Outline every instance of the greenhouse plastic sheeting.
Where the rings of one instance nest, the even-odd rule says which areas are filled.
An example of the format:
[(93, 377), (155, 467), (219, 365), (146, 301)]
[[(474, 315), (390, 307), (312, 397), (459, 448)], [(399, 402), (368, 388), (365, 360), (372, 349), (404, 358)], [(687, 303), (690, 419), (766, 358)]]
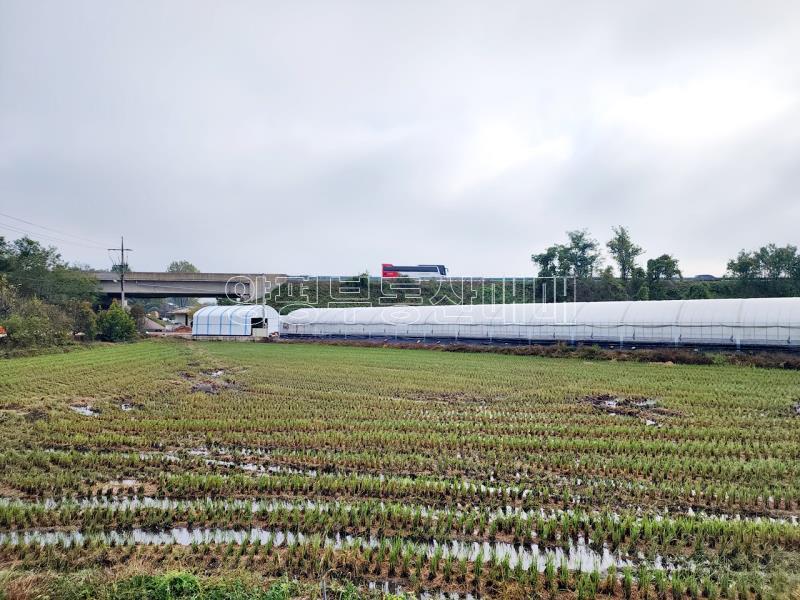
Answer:
[(383, 336), (470, 339), (626, 343), (800, 346), (800, 298), (757, 298), (749, 299), (675, 300), (544, 304), (517, 304), (332, 308), (312, 308), (300, 309), (282, 317), (281, 333), (287, 335), (375, 337)]
[(260, 305), (215, 306), (202, 307), (193, 315), (192, 330), (192, 335), (231, 336), (248, 336), (252, 335), (251, 318), (263, 318), (267, 320), (267, 326), (269, 333), (278, 331), (279, 315), (272, 307)]

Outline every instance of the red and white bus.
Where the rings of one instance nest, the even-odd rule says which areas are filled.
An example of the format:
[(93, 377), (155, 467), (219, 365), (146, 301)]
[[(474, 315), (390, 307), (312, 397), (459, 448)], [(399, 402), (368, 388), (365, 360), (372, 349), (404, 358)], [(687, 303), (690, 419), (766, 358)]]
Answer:
[(423, 279), (442, 278), (447, 276), (447, 268), (443, 265), (417, 265), (413, 266), (399, 265), (394, 265), (390, 263), (382, 263), (382, 278), (392, 278), (405, 277)]

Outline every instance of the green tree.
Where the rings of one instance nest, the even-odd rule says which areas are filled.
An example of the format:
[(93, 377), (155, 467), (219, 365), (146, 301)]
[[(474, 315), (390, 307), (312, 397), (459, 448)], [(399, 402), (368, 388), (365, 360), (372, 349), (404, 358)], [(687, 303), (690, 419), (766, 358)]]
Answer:
[(779, 247), (775, 243), (770, 243), (754, 251), (741, 250), (735, 259), (730, 260), (727, 265), (728, 272), (731, 276), (739, 279), (748, 280), (763, 278), (774, 280), (800, 277), (800, 257), (796, 246), (790, 245)]
[(546, 248), (544, 252), (531, 255), (531, 260), (539, 266), (538, 277), (573, 276), (581, 279), (590, 278), (593, 274), (594, 270), (600, 263), (599, 245), (596, 240), (589, 237), (588, 230), (567, 231), (568, 244), (557, 244)]
[(704, 283), (692, 283), (686, 293), (686, 299), (707, 299), (712, 297), (710, 289), (708, 285)]
[(144, 333), (146, 329), (146, 315), (144, 307), (140, 304), (137, 303), (130, 306), (129, 314), (134, 320), (136, 324), (137, 330), (140, 333)]
[(68, 313), (72, 320), (73, 333), (83, 333), (86, 340), (93, 340), (98, 334), (97, 316), (92, 307), (91, 303), (84, 301), (73, 301), (68, 308)]
[(6, 317), (12, 313), (18, 302), (17, 292), (14, 286), (8, 280), (7, 276), (0, 272), (0, 319)]
[(531, 254), (531, 261), (539, 266), (538, 277), (553, 277), (559, 274), (560, 268), (560, 254), (563, 252), (564, 246), (555, 245), (547, 248), (544, 252), (537, 254)]
[(648, 284), (644, 282), (639, 288), (636, 295), (636, 300), (645, 301), (650, 299), (649, 288)]
[(166, 272), (195, 273), (199, 272), (199, 269), (195, 265), (188, 261), (184, 260), (179, 260), (175, 261), (172, 261), (168, 267)]
[(631, 275), (636, 265), (636, 258), (644, 252), (642, 248), (633, 243), (627, 228), (623, 226), (613, 227), (614, 236), (606, 245), (613, 259), (617, 264), (621, 279), (627, 281)]
[[(176, 273), (196, 273), (200, 270), (193, 264), (186, 260), (177, 260), (171, 262), (167, 268), (167, 272)], [(167, 300), (179, 307), (186, 307), (197, 302), (197, 298), (183, 297), (172, 297)]]
[(17, 287), (11, 284), (5, 275), (0, 274), (0, 324), (6, 328), (8, 335), (7, 346), (14, 349), (50, 346), (63, 344), (69, 341), (71, 330), (70, 320), (61, 308), (44, 302), (40, 299), (35, 297), (23, 297), (18, 294)]
[(19, 296), (26, 298), (37, 296), (47, 302), (63, 306), (74, 299), (91, 301), (95, 299), (99, 284), (92, 275), (63, 261), (56, 248), (44, 246), (32, 239), (25, 237), (9, 242), (0, 235), (0, 271), (6, 275), (10, 283), (14, 285)]
[(608, 266), (601, 272), (599, 289), (600, 297), (604, 300), (610, 300), (615, 301), (628, 299), (627, 292), (625, 286), (614, 278), (612, 267)]
[(800, 257), (796, 246), (790, 245), (780, 247), (772, 242), (754, 251), (741, 250), (735, 259), (730, 260), (727, 265), (728, 275), (739, 281), (736, 285), (731, 292), (742, 297), (757, 296), (794, 296), (800, 294)]
[(728, 261), (727, 266), (728, 273), (733, 277), (738, 279), (747, 280), (758, 278), (761, 274), (761, 269), (758, 258), (753, 252), (748, 252), (743, 249), (739, 253), (736, 258)]
[(791, 278), (796, 282), (800, 283), (800, 254), (795, 259), (793, 264), (791, 268)]
[(759, 249), (757, 255), (763, 275), (768, 278), (773, 280), (791, 277), (797, 256), (797, 247), (790, 245), (779, 247), (772, 243)]
[(654, 300), (671, 299), (677, 299), (681, 296), (674, 282), (675, 279), (682, 279), (682, 275), (678, 264), (678, 260), (668, 254), (664, 254), (654, 259), (647, 260), (647, 278), (650, 298)]
[(114, 300), (108, 310), (101, 313), (98, 319), (98, 326), (100, 334), (103, 340), (117, 342), (134, 340), (137, 334), (136, 321)]
[(595, 268), (599, 266), (600, 260), (599, 246), (597, 241), (589, 237), (589, 232), (585, 229), (581, 230), (568, 231), (567, 234), (569, 239), (568, 252), (567, 256), (572, 270), (572, 274), (579, 278), (587, 278), (592, 277)]
[(647, 277), (650, 282), (656, 282), (662, 280), (671, 280), (675, 278), (682, 279), (682, 274), (679, 268), (678, 260), (668, 254), (662, 254), (661, 256), (647, 261)]

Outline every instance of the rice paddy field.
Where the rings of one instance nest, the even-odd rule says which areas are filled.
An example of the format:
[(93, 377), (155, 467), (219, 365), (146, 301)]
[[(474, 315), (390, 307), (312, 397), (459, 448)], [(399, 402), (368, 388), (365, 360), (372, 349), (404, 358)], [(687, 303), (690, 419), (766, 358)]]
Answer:
[(797, 598), (800, 593), (800, 372), (726, 365), (679, 365), (287, 343), (261, 344), (151, 341), (0, 361), (0, 597), (249, 598), (395, 596), (482, 598)]

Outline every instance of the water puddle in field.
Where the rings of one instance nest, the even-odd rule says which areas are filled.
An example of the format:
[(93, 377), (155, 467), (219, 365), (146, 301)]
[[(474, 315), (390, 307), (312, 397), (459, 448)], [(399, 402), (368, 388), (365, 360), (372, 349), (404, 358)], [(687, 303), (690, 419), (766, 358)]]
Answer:
[(652, 408), (657, 406), (658, 402), (653, 399), (645, 399), (647, 400), (634, 401), (631, 403), (635, 406), (641, 408)]
[(469, 593), (445, 592), (433, 589), (423, 589), (418, 592), (412, 587), (406, 586), (398, 582), (385, 580), (383, 581), (370, 581), (366, 582), (367, 588), (371, 591), (379, 591), (386, 595), (390, 594), (398, 596), (403, 596), (407, 593), (413, 598), (419, 598), (419, 600), (480, 600), (481, 596)]
[(98, 416), (100, 412), (96, 410), (91, 407), (92, 406), (75, 405), (70, 405), (70, 410), (84, 416)]
[(235, 389), (236, 385), (220, 379), (211, 375), (213, 379), (212, 381), (202, 381), (194, 383), (191, 387), (191, 391), (197, 393), (197, 392), (211, 395), (215, 395), (227, 389)]
[(211, 456), (209, 455), (224, 456), (234, 455), (245, 456), (267, 456), (271, 451), (260, 448), (236, 447), (212, 446), (200, 446), (188, 450), (187, 453), (194, 455)]
[[(461, 595), (456, 592), (450, 592), (448, 593), (423, 590), (419, 595), (419, 600), (480, 600), (481, 596), (468, 593)], [(397, 585), (399, 589), (398, 594), (402, 593), (402, 586)]]
[(133, 487), (138, 485), (138, 480), (131, 478), (124, 478), (126, 479), (116, 480), (111, 481), (107, 484), (111, 487)]
[[(135, 511), (139, 509), (177, 510), (190, 509), (202, 509), (226, 511), (230, 510), (247, 512), (255, 514), (268, 513), (278, 510), (313, 510), (330, 511), (339, 508), (349, 511), (352, 505), (335, 502), (330, 503), (307, 500), (300, 502), (279, 499), (263, 501), (241, 500), (223, 500), (208, 498), (204, 500), (182, 500), (144, 496), (116, 497), (96, 496), (82, 499), (48, 499), (36, 502), (29, 502), (7, 498), (0, 498), (0, 506), (12, 507), (24, 510), (30, 509), (36, 511), (70, 509), (82, 510), (99, 509), (113, 511)], [(111, 482), (117, 485), (136, 486), (136, 480), (123, 480), (119, 482)]]
[(123, 403), (121, 404), (120, 405), (120, 409), (125, 412), (128, 412), (136, 410), (136, 406), (134, 404), (130, 403)]
[(145, 461), (156, 461), (175, 462), (179, 462), (182, 460), (177, 456), (172, 453), (168, 452), (140, 452), (139, 455), (140, 460)]
[(209, 458), (213, 455), (222, 457), (239, 456), (268, 456), (269, 452), (259, 449), (230, 449), (218, 447), (210, 448), (200, 447), (187, 450), (186, 452), (189, 456), (206, 458), (205, 463), (210, 466), (215, 466), (232, 469), (237, 469), (252, 473), (280, 473), (306, 475), (315, 478), (319, 472), (315, 469), (305, 469), (275, 464), (266, 464), (254, 462), (230, 460), (219, 458)]
[(210, 382), (200, 382), (192, 385), (191, 390), (192, 392), (196, 393), (198, 392), (207, 394), (214, 395), (218, 393), (220, 388), (216, 383)]
[(232, 469), (237, 469), (253, 473), (274, 473), (299, 474), (311, 477), (316, 477), (318, 473), (316, 469), (297, 469), (281, 465), (268, 465), (246, 462), (240, 462), (212, 459), (206, 459), (205, 463), (210, 466), (215, 466)]
[[(267, 544), (277, 547), (304, 543), (313, 537), (300, 532), (258, 528), (244, 529), (194, 528), (177, 527), (163, 530), (149, 530), (138, 528), (126, 531), (114, 530), (102, 532), (84, 533), (80, 531), (52, 531), (34, 530), (0, 533), (0, 545), (37, 545), (42, 546), (57, 545), (65, 547), (80, 546), (89, 541), (112, 545), (127, 545), (131, 544), (152, 545), (235, 544), (252, 543)], [(418, 549), (423, 549), (428, 557), (438, 554), (445, 559), (451, 556), (456, 560), (475, 561), (478, 557), (487, 562), (493, 554), (500, 561), (507, 559), (512, 568), (521, 562), (521, 567), (526, 570), (533, 568), (543, 572), (548, 561), (560, 566), (565, 561), (570, 570), (583, 569), (596, 569), (604, 573), (613, 564), (619, 569), (628, 566), (634, 566), (634, 560), (604, 546), (601, 551), (595, 551), (586, 544), (582, 537), (576, 542), (571, 542), (563, 547), (541, 548), (536, 544), (517, 545), (498, 542), (464, 542), (456, 540), (444, 543), (413, 544)], [(321, 537), (323, 544), (337, 550), (354, 546), (377, 548), (382, 541), (375, 536), (363, 537), (337, 535)], [(657, 569), (672, 568), (657, 557), (651, 566)]]
[[(117, 490), (111, 495), (100, 494), (83, 498), (67, 497), (34, 501), (0, 497), (0, 506), (32, 511), (70, 509), (92, 509), (97, 508), (113, 511), (136, 510), (142, 508), (193, 510), (231, 510), (249, 512), (256, 515), (280, 510), (317, 511), (329, 513), (339, 510), (347, 512), (367, 507), (371, 510), (384, 511), (397, 509), (398, 503), (379, 501), (356, 502), (274, 498), (261, 500), (249, 499), (222, 499), (209, 496), (201, 499), (176, 499), (137, 495), (119, 495), (118, 488), (136, 488), (140, 482), (132, 478), (111, 481), (105, 484)], [(411, 513), (418, 512), (424, 518), (430, 517), (435, 521), (470, 516), (476, 520), (484, 518), (489, 522), (505, 518), (517, 517), (528, 523), (541, 518), (547, 521), (560, 521), (565, 515), (571, 517), (578, 515), (581, 521), (610, 518), (614, 523), (631, 517), (634, 523), (641, 525), (645, 517), (649, 516), (657, 522), (685, 517), (718, 522), (770, 523), (775, 525), (800, 526), (800, 520), (794, 515), (784, 518), (758, 516), (752, 517), (735, 514), (711, 514), (701, 511), (661, 511), (648, 515), (637, 511), (633, 514), (623, 514), (615, 512), (585, 511), (570, 509), (525, 509), (513, 506), (476, 508), (443, 509), (421, 504), (404, 505)]]
[(618, 416), (639, 418), (647, 426), (655, 426), (659, 428), (663, 425), (658, 419), (664, 417), (680, 416), (679, 412), (662, 407), (657, 399), (651, 398), (626, 398), (618, 397), (607, 394), (585, 396), (578, 399), (579, 402), (590, 404), (594, 410), (612, 416)]

